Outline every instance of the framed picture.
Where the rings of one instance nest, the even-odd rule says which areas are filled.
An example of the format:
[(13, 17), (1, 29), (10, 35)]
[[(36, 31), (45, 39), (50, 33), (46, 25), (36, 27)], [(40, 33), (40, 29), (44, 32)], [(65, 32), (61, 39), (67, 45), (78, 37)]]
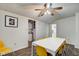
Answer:
[(5, 15), (5, 27), (12, 27), (17, 28), (18, 26), (18, 18), (16, 17)]

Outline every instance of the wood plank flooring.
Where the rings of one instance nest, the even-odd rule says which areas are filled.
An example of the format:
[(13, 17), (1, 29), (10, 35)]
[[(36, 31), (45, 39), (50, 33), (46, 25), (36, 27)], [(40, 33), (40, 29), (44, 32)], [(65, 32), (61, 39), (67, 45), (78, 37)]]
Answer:
[[(29, 47), (28, 48), (24, 48), (14, 52), (4, 55), (5, 56), (31, 56), (32, 55), (32, 51), (30, 50), (32, 50), (31, 45), (32, 47), (32, 43), (30, 41), (29, 43)], [(74, 55), (75, 54), (77, 55), (75, 56), (79, 56), (79, 49), (75, 48), (73, 50)], [(51, 56), (50, 54), (49, 56)], [(73, 54), (72, 56), (74, 56)], [(35, 49), (34, 50), (35, 52)], [(75, 51), (76, 51), (77, 52), (75, 52)], [(35, 56), (35, 55), (34, 54), (34, 56)]]
[(28, 48), (24, 48), (14, 52), (4, 55), (5, 56), (31, 56), (32, 52), (31, 54), (31, 47), (32, 43), (30, 41), (29, 43), (29, 47)]

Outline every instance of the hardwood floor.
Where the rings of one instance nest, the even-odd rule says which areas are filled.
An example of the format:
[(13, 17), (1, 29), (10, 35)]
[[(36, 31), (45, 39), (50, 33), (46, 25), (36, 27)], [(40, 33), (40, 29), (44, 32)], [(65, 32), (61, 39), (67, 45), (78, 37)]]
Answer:
[(31, 48), (24, 48), (22, 49), (21, 49), (17, 51), (4, 55), (5, 56), (31, 56)]
[[(24, 48), (14, 52), (4, 55), (5, 56), (31, 56), (32, 55), (31, 51), (32, 53), (32, 48), (31, 47), (32, 43), (30, 41), (29, 43), (29, 47), (28, 48)], [(63, 55), (66, 56), (79, 56), (79, 49), (75, 48), (72, 49), (73, 54), (71, 53), (68, 55)], [(69, 53), (71, 51), (69, 50), (67, 53)], [(48, 56), (51, 56), (49, 53)], [(34, 55), (35, 56), (36, 56), (35, 52)], [(36, 50), (35, 48), (34, 51)], [(62, 56), (61, 54), (60, 56)]]
[(4, 55), (5, 56), (31, 56), (32, 52), (31, 54), (31, 47), (32, 43), (30, 41), (29, 43), (29, 47), (28, 48), (24, 48), (14, 52)]

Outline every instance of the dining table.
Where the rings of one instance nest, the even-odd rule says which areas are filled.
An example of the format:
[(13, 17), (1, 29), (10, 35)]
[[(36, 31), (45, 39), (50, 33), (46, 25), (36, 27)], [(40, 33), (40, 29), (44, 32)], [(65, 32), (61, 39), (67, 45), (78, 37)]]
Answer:
[(61, 45), (62, 47), (62, 44), (67, 40), (65, 38), (53, 37), (47, 37), (49, 38), (45, 38), (40, 40), (33, 41), (32, 44), (34, 46), (39, 46), (44, 47), (47, 51), (48, 52), (52, 54), (54, 56), (55, 56), (57, 52), (60, 47)]

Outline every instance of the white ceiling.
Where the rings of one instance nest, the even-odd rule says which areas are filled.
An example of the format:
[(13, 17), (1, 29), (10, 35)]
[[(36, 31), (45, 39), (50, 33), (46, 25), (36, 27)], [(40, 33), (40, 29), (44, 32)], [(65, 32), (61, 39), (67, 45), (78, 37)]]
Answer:
[(74, 14), (78, 12), (79, 12), (79, 3), (53, 3), (53, 6), (51, 7), (55, 7), (62, 6), (63, 8), (63, 9), (60, 13), (60, 15), (50, 16), (52, 15), (45, 15), (41, 17), (37, 17), (37, 15), (41, 12), (33, 10), (35, 9), (39, 8), (37, 9), (43, 8), (43, 3), (0, 3), (0, 9), (4, 10), (18, 14), (28, 17), (35, 18), (36, 20), (40, 20), (48, 23), (51, 23), (55, 20), (57, 20), (68, 17), (76, 15)]

